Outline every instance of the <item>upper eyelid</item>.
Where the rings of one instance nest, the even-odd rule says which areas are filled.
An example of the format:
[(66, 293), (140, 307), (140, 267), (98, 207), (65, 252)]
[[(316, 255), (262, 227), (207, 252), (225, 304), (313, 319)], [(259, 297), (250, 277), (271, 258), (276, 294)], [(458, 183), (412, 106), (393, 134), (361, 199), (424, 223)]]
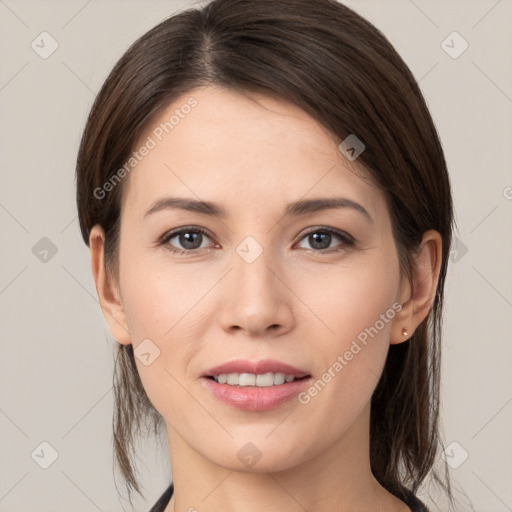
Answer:
[(160, 239), (162, 241), (168, 240), (184, 232), (200, 232), (207, 235), (211, 239), (215, 237), (211, 234), (208, 229), (191, 226), (186, 226), (168, 231), (161, 236)]
[(319, 226), (321, 227), (315, 227), (309, 228), (304, 232), (302, 233), (301, 238), (309, 234), (317, 232), (326, 231), (334, 234), (338, 236), (347, 238), (352, 241), (356, 240), (348, 233), (343, 230), (334, 228), (332, 228), (325, 226), (326, 227)]

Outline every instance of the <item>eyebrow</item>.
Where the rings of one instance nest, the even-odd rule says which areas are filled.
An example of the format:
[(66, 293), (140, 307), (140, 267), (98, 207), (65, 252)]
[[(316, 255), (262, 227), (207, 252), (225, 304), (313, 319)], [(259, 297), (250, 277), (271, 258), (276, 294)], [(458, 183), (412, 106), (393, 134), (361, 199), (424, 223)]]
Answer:
[[(313, 213), (324, 210), (349, 208), (363, 215), (372, 223), (373, 221), (372, 217), (362, 205), (350, 199), (341, 197), (342, 198), (317, 198), (297, 201), (288, 205), (285, 211), (284, 217), (295, 216), (300, 216)], [(217, 218), (227, 218), (227, 212), (219, 206), (212, 202), (176, 197), (166, 197), (156, 201), (144, 214), (144, 218), (156, 212), (171, 209), (179, 209)]]

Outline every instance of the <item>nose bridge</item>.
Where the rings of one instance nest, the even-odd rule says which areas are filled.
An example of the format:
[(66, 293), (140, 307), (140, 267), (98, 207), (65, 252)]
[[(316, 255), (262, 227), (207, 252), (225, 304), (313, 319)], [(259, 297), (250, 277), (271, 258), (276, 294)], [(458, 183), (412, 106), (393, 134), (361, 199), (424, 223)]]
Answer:
[(270, 269), (278, 263), (272, 260), (270, 248), (264, 246), (254, 236), (247, 236), (236, 248), (236, 258), (234, 258), (234, 278), (239, 286), (236, 287), (241, 293), (239, 299), (243, 300), (246, 294), (255, 298), (265, 299), (271, 302), (277, 298), (276, 279), (273, 273)]
[(233, 259), (233, 269), (230, 274), (227, 298), (221, 306), (222, 310), (221, 318), (225, 328), (231, 328), (236, 327), (254, 333), (261, 333), (271, 326), (284, 326), (290, 324), (291, 314), (290, 305), (286, 303), (286, 297), (285, 288), (274, 267), (279, 268), (279, 262), (272, 258), (272, 250), (266, 248), (254, 237), (248, 236), (236, 247)]

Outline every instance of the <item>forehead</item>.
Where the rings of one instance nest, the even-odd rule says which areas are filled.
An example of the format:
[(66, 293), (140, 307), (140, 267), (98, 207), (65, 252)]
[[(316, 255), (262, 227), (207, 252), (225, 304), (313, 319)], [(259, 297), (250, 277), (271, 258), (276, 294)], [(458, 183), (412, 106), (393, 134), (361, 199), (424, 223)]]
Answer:
[(292, 201), (309, 193), (327, 195), (336, 191), (367, 197), (367, 201), (373, 204), (378, 198), (378, 192), (364, 176), (366, 171), (355, 162), (349, 162), (338, 149), (336, 138), (318, 122), (297, 106), (276, 96), (253, 93), (246, 95), (220, 87), (207, 86), (191, 90), (177, 98), (153, 117), (134, 148), (151, 147), (130, 174), (123, 192), (123, 203), (146, 205), (156, 197), (169, 193), (209, 199), (213, 193), (218, 200), (235, 201), (237, 196), (239, 201), (265, 197)]

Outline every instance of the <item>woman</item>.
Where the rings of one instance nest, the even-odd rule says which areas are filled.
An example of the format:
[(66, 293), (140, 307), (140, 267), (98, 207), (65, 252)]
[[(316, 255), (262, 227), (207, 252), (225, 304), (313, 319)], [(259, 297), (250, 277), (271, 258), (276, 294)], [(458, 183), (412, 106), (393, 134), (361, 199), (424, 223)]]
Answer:
[(442, 444), (438, 425), (441, 317), (453, 218), (450, 184), (440, 141), (420, 90), (406, 65), (382, 33), (355, 12), (333, 0), (214, 0), (200, 9), (191, 9), (164, 20), (134, 43), (112, 70), (93, 105), (81, 143), (77, 164), (77, 199), (82, 237), (90, 248), (92, 268), (100, 303), (116, 345), (114, 440), (116, 458), (128, 488), (140, 493), (132, 460), (134, 443), (144, 424), (166, 429), (173, 480), (151, 511), (283, 510), (408, 512), (428, 510), (414, 494), (429, 474), (451, 495), (447, 466), (444, 481), (432, 468)]

